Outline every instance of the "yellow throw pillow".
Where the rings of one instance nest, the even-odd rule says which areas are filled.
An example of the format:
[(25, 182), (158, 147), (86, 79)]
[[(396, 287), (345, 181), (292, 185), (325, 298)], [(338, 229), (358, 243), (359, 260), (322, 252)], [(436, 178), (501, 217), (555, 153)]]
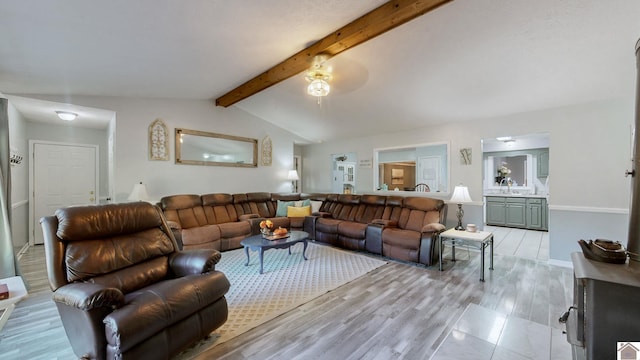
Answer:
[(287, 217), (302, 217), (311, 215), (311, 206), (296, 207), (292, 206), (288, 206), (287, 209)]

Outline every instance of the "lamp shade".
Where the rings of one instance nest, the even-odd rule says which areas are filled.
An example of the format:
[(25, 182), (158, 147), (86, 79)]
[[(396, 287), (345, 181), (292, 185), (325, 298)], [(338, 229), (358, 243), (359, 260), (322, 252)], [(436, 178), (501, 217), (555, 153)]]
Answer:
[(299, 176), (297, 170), (289, 170), (287, 178), (289, 180), (295, 181), (299, 180)]
[(469, 194), (468, 188), (466, 186), (462, 185), (459, 185), (455, 186), (453, 194), (450, 201), (458, 204), (463, 203), (472, 202), (472, 200)]
[(149, 197), (148, 196), (146, 185), (141, 182), (139, 183), (134, 185), (133, 189), (131, 193), (128, 198), (129, 201), (148, 201)]

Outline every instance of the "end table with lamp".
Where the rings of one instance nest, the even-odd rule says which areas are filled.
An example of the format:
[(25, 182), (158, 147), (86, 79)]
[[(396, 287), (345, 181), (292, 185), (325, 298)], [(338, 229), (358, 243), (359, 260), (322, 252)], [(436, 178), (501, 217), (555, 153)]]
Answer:
[(467, 203), (472, 201), (467, 186), (462, 185), (455, 186), (453, 194), (450, 200), (453, 203), (458, 203), (458, 208), (457, 213), (458, 223), (455, 229), (458, 230), (462, 230), (466, 229), (462, 226), (462, 219), (464, 215), (464, 212), (462, 208), (462, 203)]

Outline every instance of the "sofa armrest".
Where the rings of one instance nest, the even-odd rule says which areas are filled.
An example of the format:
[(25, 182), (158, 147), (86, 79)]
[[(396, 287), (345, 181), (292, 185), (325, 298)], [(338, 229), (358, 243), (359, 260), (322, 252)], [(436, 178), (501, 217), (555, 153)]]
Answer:
[(215, 270), (215, 264), (217, 264), (221, 258), (221, 254), (219, 251), (212, 249), (196, 249), (192, 250), (186, 250), (173, 253), (169, 259), (169, 265), (176, 276), (180, 277), (193, 274), (201, 274)]
[(100, 284), (88, 283), (72, 283), (58, 288), (53, 294), (53, 301), (74, 308), (84, 311), (89, 311), (98, 308), (107, 308), (111, 309), (121, 307), (124, 303), (124, 295), (119, 289), (105, 286)]
[(176, 221), (172, 221), (166, 220), (167, 225), (173, 234), (177, 244), (179, 250), (182, 250), (183, 248), (182, 232), (182, 228), (180, 224)]
[(317, 212), (312, 214), (313, 216), (325, 218), (333, 218), (332, 213), (326, 212)]
[(167, 224), (171, 230), (182, 230), (181, 226), (178, 222), (174, 221), (167, 220)]
[(379, 225), (385, 227), (396, 227), (398, 226), (397, 221), (387, 220), (379, 219), (375, 219), (369, 224), (372, 225)]
[(434, 234), (438, 234), (444, 231), (446, 228), (443, 224), (439, 223), (432, 223), (424, 225), (421, 231), (423, 234), (427, 233)]
[(437, 243), (439, 234), (443, 232), (446, 228), (442, 223), (431, 223), (425, 225), (421, 230), (422, 234), (421, 238), (419, 256), (419, 262), (427, 266), (435, 265), (439, 260), (439, 256)]
[(124, 307), (124, 295), (119, 289), (93, 283), (71, 283), (58, 288), (53, 294), (53, 299), (70, 342), (76, 354), (87, 354), (87, 358), (99, 358), (107, 346), (103, 319), (115, 309)]
[(261, 217), (257, 214), (242, 214), (244, 215), (240, 215), (238, 219), (241, 221), (245, 221), (246, 220), (259, 218)]
[(257, 214), (246, 214), (239, 217), (239, 221), (245, 221), (249, 223), (250, 225), (251, 231), (251, 235), (256, 235), (260, 234), (260, 222), (266, 219), (263, 217), (261, 217)]

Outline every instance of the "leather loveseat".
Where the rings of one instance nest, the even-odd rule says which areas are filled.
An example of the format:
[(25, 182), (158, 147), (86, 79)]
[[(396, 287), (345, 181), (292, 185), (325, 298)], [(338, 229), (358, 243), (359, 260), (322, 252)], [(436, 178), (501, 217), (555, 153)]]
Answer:
[(66, 332), (75, 354), (81, 359), (169, 359), (196, 341), (205, 337), (227, 320), (228, 310), (225, 297), (230, 285), (224, 274), (214, 269), (221, 256), (220, 252), (210, 249), (179, 251), (175, 240), (159, 209), (151, 204), (140, 202), (135, 203), (72, 207), (56, 210), (55, 215), (41, 218), (44, 239), (49, 283)]

